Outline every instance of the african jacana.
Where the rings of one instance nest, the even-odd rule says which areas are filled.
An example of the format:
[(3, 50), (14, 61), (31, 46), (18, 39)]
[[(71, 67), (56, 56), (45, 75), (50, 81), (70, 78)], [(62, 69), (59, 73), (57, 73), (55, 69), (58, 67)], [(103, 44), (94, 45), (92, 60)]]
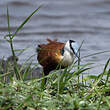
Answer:
[(71, 65), (73, 62), (75, 58), (76, 55), (77, 57), (79, 46), (78, 48), (78, 44), (74, 41), (73, 40), (69, 40), (65, 43), (59, 42), (56, 41), (58, 40), (51, 41), (53, 40), (47, 39), (48, 43), (49, 44), (42, 44), (38, 45), (38, 46), (37, 50), (38, 54), (37, 58), (39, 63), (43, 66), (44, 75), (48, 75), (50, 71), (55, 70), (58, 66), (59, 64), (62, 69), (66, 67)]

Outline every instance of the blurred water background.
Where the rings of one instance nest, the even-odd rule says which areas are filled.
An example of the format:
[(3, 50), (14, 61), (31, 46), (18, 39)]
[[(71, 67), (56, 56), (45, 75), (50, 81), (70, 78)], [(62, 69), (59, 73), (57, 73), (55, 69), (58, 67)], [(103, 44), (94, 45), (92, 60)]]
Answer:
[[(29, 21), (16, 36), (14, 39), (14, 45), (15, 49), (22, 49), (27, 48), (19, 57), (19, 63), (23, 63), (28, 58), (36, 53), (36, 48), (39, 43), (47, 43), (46, 38), (55, 39), (57, 37), (58, 41), (65, 42), (70, 39), (72, 39), (76, 41), (80, 44), (84, 39), (84, 42), (81, 51), (81, 56), (83, 56), (94, 53), (103, 51), (110, 50), (110, 1), (108, 0), (0, 0), (0, 58), (4, 57), (6, 58), (11, 55), (9, 44), (4, 40), (4, 36), (8, 34), (7, 27), (7, 5), (9, 9), (10, 18), (11, 30), (12, 33), (15, 32), (16, 28), (24, 21), (26, 17), (28, 17), (38, 6), (43, 5), (42, 7)], [(88, 63), (92, 62), (96, 64), (97, 65), (103, 65), (96, 68), (95, 67), (92, 71), (93, 74), (96, 74), (103, 69), (103, 66), (110, 56), (110, 53), (106, 53), (102, 54), (86, 58), (86, 59), (82, 60), (82, 63)], [(37, 63), (37, 59), (35, 55), (32, 59), (33, 64)]]

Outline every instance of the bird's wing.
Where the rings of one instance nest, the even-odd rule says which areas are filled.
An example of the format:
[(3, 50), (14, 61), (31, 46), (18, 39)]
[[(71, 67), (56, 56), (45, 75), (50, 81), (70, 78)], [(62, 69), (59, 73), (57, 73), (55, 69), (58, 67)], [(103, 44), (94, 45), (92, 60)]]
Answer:
[(49, 65), (52, 63), (56, 63), (56, 64), (61, 61), (61, 54), (60, 49), (61, 51), (62, 47), (63, 49), (65, 44), (60, 42), (54, 41), (50, 41), (50, 39), (48, 44), (43, 44), (39, 45), (41, 49), (40, 50), (38, 53), (38, 57), (37, 58), (39, 62), (42, 66)]

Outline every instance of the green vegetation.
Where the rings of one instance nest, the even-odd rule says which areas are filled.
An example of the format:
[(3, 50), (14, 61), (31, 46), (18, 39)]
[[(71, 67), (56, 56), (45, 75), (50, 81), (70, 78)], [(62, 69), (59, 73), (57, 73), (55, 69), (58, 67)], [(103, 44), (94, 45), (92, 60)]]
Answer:
[[(110, 110), (110, 80), (109, 75), (110, 77), (110, 70), (109, 68), (110, 58), (106, 63), (102, 73), (98, 73), (98, 75), (92, 75), (88, 74), (88, 70), (94, 68), (91, 63), (89, 63), (82, 65), (80, 64), (80, 60), (81, 58), (78, 59), (78, 66), (77, 63), (68, 68), (65, 68), (63, 72), (60, 71), (62, 70), (58, 70), (47, 76), (46, 77), (48, 78), (47, 83), (45, 86), (43, 82), (45, 77), (35, 79), (25, 80), (25, 79), (27, 75), (32, 73), (31, 63), (26, 63), (30, 60), (31, 56), (22, 66), (18, 66), (13, 45), (13, 40), (16, 35), (16, 33), (20, 31), (24, 25), (31, 17), (34, 13), (38, 11), (39, 7), (18, 27), (14, 34), (11, 34), (10, 30), (9, 15), (8, 8), (7, 10), (8, 26), (8, 30), (9, 34), (4, 38), (9, 42), (11, 48), (13, 59), (14, 57), (14, 61), (15, 62), (11, 63), (10, 62), (5, 65), (6, 70), (4, 72), (3, 69), (2, 62), (0, 65), (0, 95), (0, 110)], [(10, 81), (11, 82), (6, 83), (7, 79), (7, 75)], [(83, 58), (98, 54), (99, 53), (96, 53), (91, 55), (84, 57)], [(72, 67), (75, 71), (71, 72)], [(23, 71), (24, 69), (25, 67), (25, 71)]]

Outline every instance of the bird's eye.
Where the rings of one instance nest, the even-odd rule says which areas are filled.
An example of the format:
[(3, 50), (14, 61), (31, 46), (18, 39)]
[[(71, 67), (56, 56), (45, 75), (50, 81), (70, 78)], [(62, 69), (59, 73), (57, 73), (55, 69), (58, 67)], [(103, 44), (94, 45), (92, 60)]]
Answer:
[(60, 50), (62, 57), (64, 54), (64, 48)]

